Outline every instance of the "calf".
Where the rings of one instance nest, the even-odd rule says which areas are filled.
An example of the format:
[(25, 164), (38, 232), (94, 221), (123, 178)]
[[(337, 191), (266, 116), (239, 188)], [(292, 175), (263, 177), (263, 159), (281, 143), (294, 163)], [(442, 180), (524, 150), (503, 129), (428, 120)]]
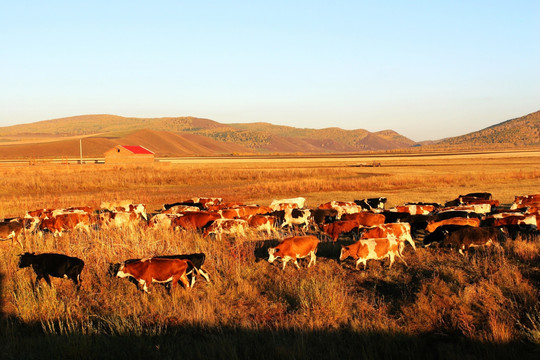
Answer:
[(367, 260), (374, 259), (380, 260), (382, 259), (389, 258), (390, 260), (389, 269), (392, 265), (396, 256), (402, 260), (406, 266), (407, 264), (401, 256), (399, 249), (399, 244), (393, 236), (389, 236), (386, 238), (362, 239), (348, 246), (343, 246), (340, 255), (340, 261), (346, 260), (349, 256), (356, 260), (356, 270), (361, 262), (364, 264), (364, 271), (367, 265)]
[(280, 244), (275, 247), (268, 249), (269, 256), (268, 261), (271, 263), (281, 256), (283, 265), (282, 269), (284, 270), (286, 265), (289, 260), (294, 260), (295, 265), (299, 270), (298, 258), (304, 258), (310, 255), (310, 261), (308, 265), (308, 268), (316, 263), (316, 252), (319, 241), (317, 237), (310, 235), (305, 236), (297, 236), (284, 239)]
[(188, 289), (190, 288), (190, 284), (187, 278), (187, 272), (190, 260), (158, 258), (151, 258), (127, 263), (123, 263), (116, 274), (116, 276), (121, 278), (128, 277), (133, 277), (137, 282), (143, 286), (143, 290), (148, 293), (150, 287), (153, 282), (164, 283), (172, 282), (171, 287), (174, 289), (179, 280)]
[(40, 279), (44, 278), (48, 285), (51, 286), (50, 276), (62, 278), (67, 278), (73, 281), (77, 288), (77, 291), (80, 287), (81, 279), (80, 275), (84, 267), (84, 261), (75, 257), (70, 257), (62, 254), (50, 253), (35, 255), (35, 253), (29, 253), (27, 252), (18, 256), (20, 256), (18, 267), (21, 268), (32, 267), (37, 276), (35, 283), (36, 287), (38, 284)]
[(19, 237), (24, 230), (24, 224), (23, 226), (24, 221), (22, 219), (20, 220), (15, 219), (10, 221), (4, 221), (0, 222), (0, 240), (16, 239), (18, 241)]

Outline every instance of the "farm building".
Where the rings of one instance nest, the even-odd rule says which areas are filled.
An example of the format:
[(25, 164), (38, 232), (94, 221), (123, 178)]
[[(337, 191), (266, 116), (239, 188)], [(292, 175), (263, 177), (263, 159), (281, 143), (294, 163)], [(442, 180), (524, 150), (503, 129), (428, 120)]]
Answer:
[(105, 164), (148, 164), (154, 162), (154, 153), (151, 151), (141, 146), (136, 146), (118, 145), (113, 148), (105, 152)]

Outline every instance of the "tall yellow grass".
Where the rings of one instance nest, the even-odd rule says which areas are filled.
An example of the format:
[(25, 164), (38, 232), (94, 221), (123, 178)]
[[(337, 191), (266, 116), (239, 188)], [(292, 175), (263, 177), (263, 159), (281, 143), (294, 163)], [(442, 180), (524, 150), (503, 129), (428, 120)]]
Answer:
[[(356, 334), (392, 334), (398, 338), (406, 335), (420, 339), (425, 333), (456, 336), (479, 344), (507, 344), (524, 341), (537, 342), (539, 328), (537, 264), (540, 246), (540, 238), (508, 240), (504, 245), (504, 252), (477, 250), (467, 258), (447, 249), (406, 249), (407, 267), (398, 262), (389, 270), (386, 262), (369, 261), (366, 271), (355, 271), (352, 262), (338, 263), (339, 246), (323, 241), (320, 245), (316, 267), (281, 271), (280, 266), (265, 261), (266, 248), (289, 234), (271, 238), (251, 232), (246, 239), (229, 238), (221, 241), (205, 238), (193, 232), (149, 231), (137, 230), (92, 230), (90, 234), (73, 232), (58, 238), (28, 234), (20, 243), (1, 242), (2, 312), (9, 325), (6, 329), (17, 329), (19, 323), (37, 325), (44, 334), (71, 336), (117, 335), (121, 336), (158, 337), (187, 328), (219, 332), (223, 329), (280, 334), (284, 331), (316, 333), (346, 330)], [(519, 159), (514, 166), (501, 166), (489, 159), (453, 159), (432, 163), (409, 159), (374, 169), (355, 168), (342, 164), (315, 163), (289, 168), (291, 164), (178, 165), (147, 167), (57, 166), (5, 168), (5, 177), (0, 178), (0, 216), (17, 216), (35, 208), (81, 205), (98, 206), (102, 200), (131, 199), (159, 209), (163, 203), (187, 199), (193, 196), (222, 196), (226, 200), (265, 203), (275, 197), (306, 196), (310, 206), (334, 199), (351, 199), (382, 195), (394, 204), (406, 201), (445, 201), (470, 191), (493, 191), (494, 197), (509, 204), (515, 195), (536, 192), (540, 173), (538, 161), (525, 169)], [(170, 296), (162, 286), (155, 285), (151, 294), (145, 295), (127, 280), (107, 277), (108, 264), (131, 258), (202, 251), (207, 254), (206, 268), (211, 276), (210, 284), (199, 278), (193, 290), (176, 289)], [(53, 279), (53, 288), (42, 283), (34, 292), (32, 285), (35, 275), (30, 268), (17, 270), (18, 254), (24, 251), (57, 252), (82, 258), (86, 263), (81, 291), (76, 293), (73, 284), (63, 279)], [(7, 337), (16, 344), (20, 330), (6, 331)], [(296, 342), (295, 355), (305, 348)], [(220, 349), (228, 349), (220, 341)]]

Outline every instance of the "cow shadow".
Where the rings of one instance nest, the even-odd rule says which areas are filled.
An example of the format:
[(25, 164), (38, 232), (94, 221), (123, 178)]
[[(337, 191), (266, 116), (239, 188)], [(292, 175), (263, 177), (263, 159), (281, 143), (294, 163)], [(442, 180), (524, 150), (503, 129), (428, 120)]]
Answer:
[[(356, 358), (371, 359), (413, 358), (418, 360), (431, 359), (515, 359), (526, 360), (538, 359), (539, 351), (535, 345), (517, 341), (504, 343), (495, 343), (476, 341), (457, 336), (448, 336), (431, 333), (409, 334), (395, 330), (377, 330), (356, 328), (352, 326), (328, 327), (317, 329), (290, 327), (273, 327), (271, 318), (264, 320), (257, 326), (228, 324), (220, 325), (193, 322), (182, 324), (164, 326), (158, 323), (145, 324), (149, 329), (161, 329), (156, 333), (125, 329), (122, 333), (107, 329), (107, 319), (100, 316), (90, 317), (78, 331), (76, 326), (69, 331), (59, 331), (64, 325), (61, 319), (49, 320), (46, 328), (40, 321), (25, 321), (13, 313), (7, 314), (4, 309), (5, 275), (0, 273), (0, 347), (3, 359), (38, 359), (42, 358), (103, 359), (133, 358), (142, 359), (175, 359), (183, 356), (192, 359), (346, 359)], [(382, 295), (395, 294), (396, 289), (382, 288)], [(86, 328), (96, 329), (90, 334)]]

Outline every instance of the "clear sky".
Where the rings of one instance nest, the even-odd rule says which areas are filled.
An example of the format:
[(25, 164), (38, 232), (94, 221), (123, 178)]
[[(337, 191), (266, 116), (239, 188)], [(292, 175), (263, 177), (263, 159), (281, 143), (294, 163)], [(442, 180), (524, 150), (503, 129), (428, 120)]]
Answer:
[(313, 128), (336, 127), (374, 131), (392, 129), (416, 141), (459, 135), (540, 110), (540, 0), (486, 1), (481, 0), (453, 1), (359, 1), (233, 1), (100, 1), (12, 1), (0, 1), (0, 127), (81, 114), (109, 114), (140, 117), (187, 116), (210, 118), (223, 123), (264, 121), (278, 124)]

